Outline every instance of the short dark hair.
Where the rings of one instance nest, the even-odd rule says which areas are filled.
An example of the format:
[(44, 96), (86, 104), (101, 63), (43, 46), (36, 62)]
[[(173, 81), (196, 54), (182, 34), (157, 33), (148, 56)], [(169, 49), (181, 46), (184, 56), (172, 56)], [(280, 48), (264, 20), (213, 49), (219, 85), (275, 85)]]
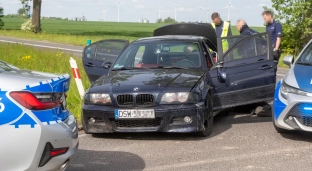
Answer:
[(269, 15), (273, 17), (274, 14), (272, 10), (266, 10), (262, 12), (262, 16), (265, 15)]
[(214, 20), (216, 18), (220, 18), (220, 16), (218, 12), (214, 12), (213, 14), (212, 12), (211, 19)]

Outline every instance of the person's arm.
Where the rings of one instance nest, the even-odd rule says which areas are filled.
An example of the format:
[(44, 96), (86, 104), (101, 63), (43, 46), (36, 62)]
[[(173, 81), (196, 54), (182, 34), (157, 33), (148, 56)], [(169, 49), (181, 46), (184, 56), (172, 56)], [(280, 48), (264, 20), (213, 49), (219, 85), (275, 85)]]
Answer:
[(278, 23), (275, 28), (277, 30), (275, 30), (277, 34), (277, 38), (276, 45), (274, 49), (274, 51), (279, 50), (281, 44), (282, 36), (282, 28), (281, 24)]

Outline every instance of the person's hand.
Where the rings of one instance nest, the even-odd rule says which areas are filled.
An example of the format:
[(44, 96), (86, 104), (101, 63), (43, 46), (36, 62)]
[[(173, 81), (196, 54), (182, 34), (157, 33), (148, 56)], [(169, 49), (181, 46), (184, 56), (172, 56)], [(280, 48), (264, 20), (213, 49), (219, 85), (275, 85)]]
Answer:
[(274, 47), (273, 51), (277, 51), (276, 47), (275, 49)]

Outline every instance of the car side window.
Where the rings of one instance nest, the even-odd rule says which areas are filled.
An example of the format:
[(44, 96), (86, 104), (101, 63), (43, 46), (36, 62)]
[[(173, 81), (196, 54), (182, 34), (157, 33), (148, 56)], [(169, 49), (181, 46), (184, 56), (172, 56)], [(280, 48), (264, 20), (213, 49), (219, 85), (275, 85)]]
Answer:
[(93, 43), (95, 44), (92, 44), (87, 47), (86, 48), (84, 52), (84, 57), (90, 59), (94, 59), (97, 45), (97, 43)]
[(118, 56), (123, 49), (124, 47), (124, 42), (122, 41), (101, 41), (103, 42), (99, 42), (97, 48), (95, 59), (95, 60), (102, 61), (114, 61)]
[(255, 47), (255, 44), (254, 37), (250, 37), (252, 38), (245, 39), (233, 46), (233, 47), (230, 52), (225, 55), (224, 57), (224, 61), (227, 62), (238, 60), (240, 60), (257, 56), (257, 51)]
[(208, 47), (203, 41), (202, 44), (204, 52), (204, 58), (205, 56), (204, 60), (206, 65), (208, 69), (209, 71), (213, 65), (213, 63), (210, 57), (210, 55)]

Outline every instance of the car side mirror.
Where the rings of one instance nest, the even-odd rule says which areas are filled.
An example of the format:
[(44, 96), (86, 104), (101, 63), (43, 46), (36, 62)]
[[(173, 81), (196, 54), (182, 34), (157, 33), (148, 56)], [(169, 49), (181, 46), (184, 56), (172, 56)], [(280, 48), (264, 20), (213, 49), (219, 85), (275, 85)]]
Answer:
[(110, 69), (110, 68), (112, 64), (111, 62), (104, 62), (102, 65), (102, 67), (106, 69)]
[(227, 74), (226, 71), (222, 70), (222, 67), (218, 67), (217, 72), (218, 70), (218, 80), (222, 83), (224, 83), (225, 82), (227, 78)]
[(292, 56), (287, 56), (283, 58), (283, 63), (289, 66), (290, 67), (293, 65), (294, 61), (294, 57)]

